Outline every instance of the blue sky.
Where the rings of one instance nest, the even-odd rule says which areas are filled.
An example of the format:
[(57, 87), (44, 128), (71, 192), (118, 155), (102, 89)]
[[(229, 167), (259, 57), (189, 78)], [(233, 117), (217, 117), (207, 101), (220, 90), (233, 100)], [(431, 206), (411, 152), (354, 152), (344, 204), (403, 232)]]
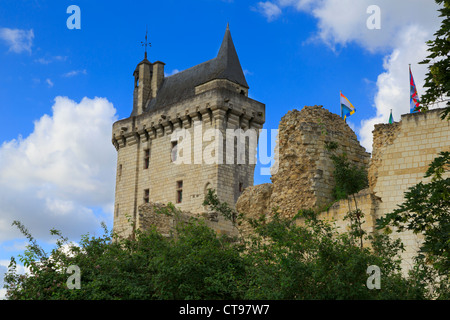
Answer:
[[(105, 221), (111, 228), (115, 173), (115, 150), (111, 143), (111, 126), (114, 120), (128, 117), (132, 109), (133, 71), (145, 54), (141, 45), (148, 27), (150, 45), (149, 61), (164, 61), (167, 75), (216, 57), (228, 22), (240, 61), (250, 87), (249, 96), (266, 104), (266, 129), (276, 129), (282, 116), (294, 108), (299, 109), (306, 105), (319, 105), (339, 115), (339, 90), (344, 93), (358, 111), (347, 120), (365, 148), (371, 152), (371, 132), (375, 123), (387, 122), (391, 108), (396, 121), (409, 110), (408, 64), (411, 63), (420, 96), (427, 67), (416, 64), (426, 56), (425, 41), (431, 39), (439, 24), (436, 5), (430, 0), (328, 0), (303, 0), (241, 1), (237, 0), (157, 1), (95, 1), (89, 0), (57, 1), (1, 0), (0, 8), (0, 275), (10, 257), (22, 252), (26, 242), (11, 225), (14, 219), (21, 220), (46, 247), (51, 248), (48, 229), (56, 226), (75, 241), (83, 234), (100, 232), (99, 221)], [(73, 3), (81, 9), (81, 29), (68, 30), (66, 22), (70, 15), (65, 11)], [(380, 10), (380, 29), (369, 29), (366, 22), (372, 15), (366, 8), (376, 4)], [(255, 174), (255, 184), (270, 182), (270, 177)]]

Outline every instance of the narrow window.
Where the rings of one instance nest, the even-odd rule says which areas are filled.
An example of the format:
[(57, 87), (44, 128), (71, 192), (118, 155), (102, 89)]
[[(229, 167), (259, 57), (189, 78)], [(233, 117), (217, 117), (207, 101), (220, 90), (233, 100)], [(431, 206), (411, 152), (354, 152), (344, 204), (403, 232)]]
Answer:
[(176, 188), (177, 186), (176, 198), (177, 196), (176, 200), (176, 203), (181, 203), (182, 201), (182, 195), (183, 181), (177, 181)]
[(176, 141), (172, 141), (171, 146), (172, 144), (171, 153), (171, 158), (172, 162), (175, 162), (177, 158), (177, 147), (178, 149), (177, 145), (179, 143)]
[(145, 189), (144, 192), (144, 203), (149, 203), (149, 189)]
[(239, 184), (239, 193), (242, 193), (244, 189), (243, 184), (241, 181)]
[(120, 164), (118, 170), (118, 175), (117, 173), (118, 177), (119, 182), (121, 180), (122, 170), (122, 164)]
[(145, 149), (144, 152), (144, 169), (148, 169), (149, 168), (150, 156), (150, 149)]

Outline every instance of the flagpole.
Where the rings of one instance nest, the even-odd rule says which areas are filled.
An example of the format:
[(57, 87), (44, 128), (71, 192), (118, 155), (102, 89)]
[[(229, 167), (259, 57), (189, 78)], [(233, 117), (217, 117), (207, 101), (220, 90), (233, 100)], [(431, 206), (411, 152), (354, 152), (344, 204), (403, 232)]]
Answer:
[[(408, 81), (410, 84), (411, 80), (411, 64), (407, 64), (409, 65), (409, 73), (408, 77), (409, 77)], [(410, 104), (409, 102), (410, 108), (410, 112), (408, 113), (411, 113), (411, 92), (410, 94)], [(411, 89), (411, 83), (410, 85), (410, 91)]]

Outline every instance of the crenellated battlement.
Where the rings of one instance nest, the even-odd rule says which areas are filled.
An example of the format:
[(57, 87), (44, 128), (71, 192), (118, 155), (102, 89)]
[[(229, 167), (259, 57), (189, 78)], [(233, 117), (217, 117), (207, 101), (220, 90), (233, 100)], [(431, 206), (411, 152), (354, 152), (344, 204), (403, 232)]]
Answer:
[[(212, 86), (206, 91), (203, 87), (196, 96), (188, 100), (170, 106), (166, 109), (151, 111), (142, 114), (117, 121), (113, 125), (112, 142), (117, 150), (128, 143), (133, 143), (138, 139), (155, 139), (162, 136), (172, 134), (176, 129), (180, 128), (189, 129), (194, 121), (203, 121), (210, 122), (221, 119), (224, 122), (237, 123), (236, 128), (260, 130), (265, 122), (265, 105), (236, 92), (237, 91), (230, 91), (228, 87), (222, 87)], [(226, 83), (224, 80), (220, 83)]]

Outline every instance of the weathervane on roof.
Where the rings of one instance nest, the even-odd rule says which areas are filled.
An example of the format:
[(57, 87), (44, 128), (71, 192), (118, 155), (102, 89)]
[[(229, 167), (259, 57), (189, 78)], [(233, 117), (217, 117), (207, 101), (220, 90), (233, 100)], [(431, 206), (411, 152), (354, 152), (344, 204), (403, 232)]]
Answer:
[(150, 46), (151, 48), (151, 42), (150, 44), (147, 40), (148, 33), (148, 29), (146, 26), (146, 29), (145, 42), (141, 42), (141, 45), (144, 46), (145, 46), (145, 59), (147, 59), (147, 46)]

